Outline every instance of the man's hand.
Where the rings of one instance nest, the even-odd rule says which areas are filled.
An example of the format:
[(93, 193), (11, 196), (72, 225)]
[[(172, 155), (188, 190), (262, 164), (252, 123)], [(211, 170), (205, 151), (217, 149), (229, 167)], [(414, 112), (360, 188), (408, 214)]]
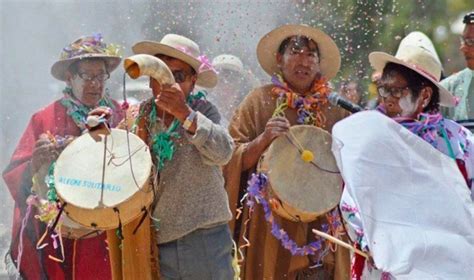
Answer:
[(242, 169), (247, 170), (255, 166), (263, 153), (273, 141), (277, 137), (283, 135), (289, 131), (290, 125), (289, 121), (285, 118), (281, 117), (277, 117), (269, 120), (266, 125), (264, 132), (255, 139), (249, 143), (245, 152), (243, 155), (242, 164)]
[(282, 117), (276, 117), (271, 119), (266, 123), (265, 129), (261, 136), (261, 140), (265, 145), (267, 147), (271, 144), (274, 139), (281, 135), (283, 135), (287, 133), (290, 127), (290, 123), (289, 122), (286, 118)]
[(49, 138), (47, 134), (41, 134), (35, 145), (33, 152), (31, 163), (32, 173), (36, 173), (40, 168), (43, 164), (49, 164), (59, 156), (59, 152), (55, 145)]
[(107, 119), (109, 119), (112, 115), (113, 112), (111, 108), (105, 106), (101, 106), (94, 109), (88, 113), (88, 116), (96, 116), (101, 117), (101, 116)]
[(105, 122), (109, 120), (113, 113), (112, 109), (108, 107), (102, 106), (94, 109), (88, 113), (86, 124), (87, 129), (91, 130), (92, 129), (96, 127), (105, 120)]
[(175, 84), (171, 86), (162, 86), (160, 94), (156, 96), (155, 102), (157, 106), (161, 109), (177, 118), (181, 122), (183, 123), (188, 115), (191, 113), (191, 109), (189, 107), (186, 103), (186, 99), (185, 95), (178, 84)]

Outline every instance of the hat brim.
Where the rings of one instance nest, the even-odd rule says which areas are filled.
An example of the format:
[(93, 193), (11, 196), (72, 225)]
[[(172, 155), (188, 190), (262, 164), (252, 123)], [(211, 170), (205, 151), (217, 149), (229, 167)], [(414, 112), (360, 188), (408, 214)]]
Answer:
[(212, 88), (216, 86), (217, 82), (217, 75), (213, 70), (199, 71), (199, 69), (201, 66), (202, 62), (192, 56), (185, 53), (170, 46), (153, 41), (142, 41), (135, 44), (132, 49), (135, 54), (147, 54), (155, 56), (159, 54), (165, 55), (171, 57), (178, 59), (190, 65), (198, 74), (196, 84), (199, 86), (207, 88)]
[(80, 60), (91, 58), (100, 58), (105, 60), (106, 66), (107, 71), (110, 73), (116, 69), (121, 62), (121, 58), (117, 56), (113, 56), (101, 54), (88, 54), (72, 58), (60, 60), (54, 63), (51, 68), (51, 72), (52, 76), (61, 81), (66, 81), (66, 74), (69, 67), (74, 63)]
[(292, 36), (303, 35), (315, 41), (319, 49), (321, 74), (327, 79), (331, 79), (335, 77), (340, 68), (341, 58), (339, 50), (335, 42), (331, 38), (331, 37), (319, 29), (302, 25), (285, 25), (275, 29), (264, 36), (257, 45), (257, 57), (260, 64), (264, 71), (271, 75), (280, 71), (277, 62), (276, 56), (281, 43), (287, 38)]
[(391, 62), (402, 65), (416, 72), (427, 79), (431, 81), (434, 85), (438, 87), (439, 91), (440, 99), (439, 105), (446, 107), (456, 107), (456, 101), (453, 95), (446, 89), (435, 79), (429, 75), (420, 70), (416, 68), (411, 64), (397, 58), (396, 57), (384, 52), (373, 52), (369, 54), (369, 61), (371, 65), (375, 71), (382, 73), (384, 68), (386, 64)]

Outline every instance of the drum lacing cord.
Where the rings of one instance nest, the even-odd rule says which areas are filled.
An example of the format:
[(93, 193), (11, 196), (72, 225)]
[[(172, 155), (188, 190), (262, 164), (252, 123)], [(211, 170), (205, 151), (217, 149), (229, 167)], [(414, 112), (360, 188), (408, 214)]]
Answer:
[[(306, 151), (301, 144), (297, 139), (290, 129), (286, 135), (286, 137), (290, 143), (296, 147), (300, 153), (301, 154), (302, 154)], [(316, 163), (315, 164), (314, 160), (312, 160), (308, 162), (320, 170), (324, 172), (330, 173), (333, 174), (340, 174), (340, 172), (338, 171), (334, 171), (326, 169), (321, 167)]]
[(149, 191), (144, 191), (141, 186), (139, 186), (134, 173), (132, 159), (133, 155), (142, 149), (143, 146), (139, 148), (136, 152), (132, 153), (131, 152), (130, 142), (129, 135), (130, 131), (128, 125), (128, 118), (126, 110), (128, 109), (129, 105), (127, 101), (126, 90), (126, 77), (127, 73), (125, 72), (123, 75), (123, 93), (122, 91), (123, 97), (123, 107), (122, 107), (125, 111), (124, 118), (126, 134), (127, 143), (128, 155), (129, 164), (132, 177), (133, 180), (135, 185), (138, 189), (140, 191), (146, 193), (151, 192)]
[[(153, 177), (153, 181), (151, 184), (151, 188), (153, 191), (153, 199), (151, 204), (148, 209), (154, 209), (158, 202), (160, 197), (157, 194), (155, 187), (160, 185), (160, 179), (161, 181), (160, 175), (156, 167), (154, 166), (153, 165), (152, 171)], [(153, 223), (153, 225), (158, 232), (160, 225), (160, 219), (153, 217), (152, 212), (153, 211), (148, 211), (148, 216), (151, 220)]]
[[(112, 155), (108, 162), (108, 165), (112, 164), (113, 165), (117, 167), (120, 166), (124, 165), (127, 161), (131, 160), (132, 157), (141, 150), (148, 145), (144, 144), (140, 146), (134, 151), (132, 153), (129, 149), (128, 154), (129, 155), (119, 156), (115, 156), (112, 151), (111, 152), (108, 148), (107, 151)], [(121, 158), (126, 158), (121, 162), (119, 162), (117, 163), (113, 161)], [(128, 135), (127, 136), (128, 138)]]
[(121, 241), (124, 240), (123, 231), (122, 223), (121, 220), (120, 216), (120, 212), (118, 208), (114, 207), (113, 209), (116, 214), (117, 212), (118, 222), (118, 226), (116, 230), (116, 235)]
[(104, 195), (105, 179), (106, 164), (107, 148), (107, 140), (108, 138), (106, 134), (104, 137), (104, 145), (103, 158), (102, 167), (101, 186), (101, 192), (99, 204), (99, 207), (103, 207), (104, 206), (103, 199)]

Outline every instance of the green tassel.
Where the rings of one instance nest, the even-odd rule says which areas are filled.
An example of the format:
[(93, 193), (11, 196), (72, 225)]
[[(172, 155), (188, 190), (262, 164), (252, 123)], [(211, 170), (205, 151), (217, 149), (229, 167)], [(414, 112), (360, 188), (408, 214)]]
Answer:
[(161, 132), (157, 134), (153, 137), (152, 151), (156, 156), (158, 163), (158, 171), (161, 171), (164, 167), (165, 161), (169, 161), (173, 158), (176, 147), (173, 138), (176, 139), (180, 138), (179, 134), (175, 131), (179, 125), (179, 121), (175, 119), (167, 131)]
[(157, 118), (157, 107), (155, 102), (154, 101), (151, 103), (152, 109), (149, 115), (149, 119), (150, 123), (154, 124), (156, 122)]
[(49, 166), (48, 173), (48, 174), (45, 180), (48, 187), (47, 196), (49, 202), (55, 202), (58, 200), (57, 196), (57, 192), (55, 188), (54, 178), (54, 174), (55, 162), (54, 162)]
[[(152, 139), (152, 153), (156, 156), (158, 168), (157, 169), (159, 173), (164, 167), (166, 161), (171, 161), (173, 157), (176, 150), (176, 146), (173, 140), (175, 139), (179, 139), (180, 137), (179, 133), (176, 131), (180, 124), (179, 120), (174, 119), (172, 123), (169, 128), (165, 131), (154, 135)], [(190, 94), (186, 100), (188, 105), (190, 105), (194, 102), (206, 98), (206, 91), (200, 91), (195, 94)], [(149, 120), (150, 124), (156, 123), (157, 117), (157, 111), (156, 104), (152, 101), (152, 109), (149, 115)]]

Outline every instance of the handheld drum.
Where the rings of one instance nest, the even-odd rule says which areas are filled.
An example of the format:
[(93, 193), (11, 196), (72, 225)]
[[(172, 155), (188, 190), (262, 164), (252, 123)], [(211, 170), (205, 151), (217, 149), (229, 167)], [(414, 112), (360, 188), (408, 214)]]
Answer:
[[(50, 164), (46, 163), (42, 166), (41, 166), (33, 178), (32, 192), (36, 195), (30, 198), (34, 200), (34, 204), (38, 209), (39, 217), (46, 217), (51, 214), (56, 215), (57, 211), (55, 203), (51, 203), (48, 199), (48, 186), (46, 182), (49, 178), (48, 179), (48, 175)], [(61, 217), (61, 236), (67, 238), (71, 239), (88, 238), (96, 236), (92, 233), (91, 229), (83, 226), (77, 223), (70, 219), (66, 214)], [(70, 143), (72, 140), (72, 138), (68, 138), (65, 142)], [(49, 216), (50, 220), (55, 218), (53, 216)], [(48, 221), (42, 220), (46, 223)]]
[(148, 146), (139, 137), (124, 130), (114, 129), (109, 130), (99, 129), (81, 136), (68, 145), (60, 155), (56, 163), (54, 174), (55, 185), (58, 196), (63, 203), (64, 211), (68, 217), (86, 227), (103, 230), (116, 228), (120, 225), (128, 223), (142, 214), (153, 201), (153, 193), (149, 181), (152, 165), (151, 155)]
[(267, 174), (269, 185), (267, 195), (267, 199), (272, 207), (273, 212), (284, 218), (293, 221), (310, 222), (315, 220), (319, 216), (326, 213), (338, 205), (342, 192), (342, 179), (339, 173), (331, 148), (332, 139), (329, 133), (320, 128), (307, 125), (292, 126), (288, 134), (275, 139), (259, 160), (258, 171)]

